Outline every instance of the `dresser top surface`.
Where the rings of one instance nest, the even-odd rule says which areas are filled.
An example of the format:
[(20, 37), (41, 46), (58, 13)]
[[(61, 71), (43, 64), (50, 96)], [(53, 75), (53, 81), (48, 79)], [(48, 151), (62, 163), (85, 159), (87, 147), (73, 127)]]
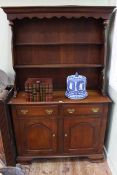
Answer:
[(18, 105), (30, 105), (35, 104), (33, 105), (38, 104), (79, 104), (94, 103), (108, 103), (112, 101), (106, 96), (102, 96), (102, 95), (99, 91), (93, 90), (88, 90), (88, 97), (82, 100), (73, 100), (69, 99), (64, 95), (65, 93), (65, 91), (54, 91), (53, 95), (53, 99), (52, 101), (44, 102), (28, 102), (26, 101), (25, 92), (19, 92), (16, 97), (11, 99), (9, 103), (9, 104)]

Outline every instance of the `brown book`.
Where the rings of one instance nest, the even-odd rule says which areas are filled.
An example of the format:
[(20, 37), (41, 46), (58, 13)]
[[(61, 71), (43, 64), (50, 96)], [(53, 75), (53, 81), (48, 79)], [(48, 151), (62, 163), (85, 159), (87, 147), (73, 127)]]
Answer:
[(52, 79), (50, 78), (28, 78), (25, 83), (26, 100), (27, 101), (46, 101), (46, 94), (52, 94), (53, 90), (53, 88)]
[(44, 101), (52, 101), (53, 97), (53, 95), (51, 94), (46, 94), (46, 100)]

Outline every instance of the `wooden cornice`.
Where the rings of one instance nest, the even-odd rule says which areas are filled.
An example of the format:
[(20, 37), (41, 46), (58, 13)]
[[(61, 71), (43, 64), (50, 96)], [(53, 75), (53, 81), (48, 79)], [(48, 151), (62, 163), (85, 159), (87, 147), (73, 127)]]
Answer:
[(113, 10), (116, 7), (112, 6), (103, 6), (99, 7), (95, 6), (57, 6), (39, 7), (35, 6), (37, 7), (3, 7), (4, 12), (8, 15), (7, 16), (8, 20), (12, 21), (16, 19), (31, 18), (37, 17), (38, 18), (49, 18), (56, 17), (58, 18), (63, 17), (70, 18), (74, 17), (75, 18), (84, 17), (89, 18), (87, 17), (92, 17), (97, 19), (99, 18), (108, 19), (110, 14)]

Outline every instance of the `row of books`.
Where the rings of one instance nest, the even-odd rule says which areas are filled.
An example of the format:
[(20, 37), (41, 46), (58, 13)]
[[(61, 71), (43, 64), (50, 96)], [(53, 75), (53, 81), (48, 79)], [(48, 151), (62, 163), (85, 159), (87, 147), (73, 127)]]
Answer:
[(52, 81), (48, 81), (48, 79), (43, 79), (45, 78), (41, 79), (40, 78), (38, 79), (33, 78), (35, 79), (30, 78), (32, 79), (28, 79), (25, 84), (26, 100), (27, 101), (31, 102), (46, 101), (51, 101), (53, 96), (53, 88)]

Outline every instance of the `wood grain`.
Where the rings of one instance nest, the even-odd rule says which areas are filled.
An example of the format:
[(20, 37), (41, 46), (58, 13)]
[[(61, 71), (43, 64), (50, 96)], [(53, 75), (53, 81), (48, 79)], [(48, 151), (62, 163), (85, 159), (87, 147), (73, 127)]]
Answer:
[(73, 104), (71, 103), (76, 104), (74, 103), (78, 104), (93, 103), (107, 103), (112, 101), (106, 96), (102, 96), (100, 92), (96, 90), (89, 90), (88, 93), (88, 97), (86, 99), (80, 100), (72, 100), (65, 97), (65, 91), (54, 91), (53, 98), (53, 100), (49, 102), (28, 102), (26, 101), (25, 92), (19, 92), (16, 98), (12, 98), (9, 103), (9, 104), (13, 105), (14, 104), (21, 104), (19, 105), (26, 104), (24, 105), (31, 104), (29, 105), (34, 104), (32, 105), (37, 104), (58, 104), (62, 103), (63, 104), (67, 103), (68, 104)]
[[(101, 92), (105, 78), (105, 74), (102, 73), (105, 67), (106, 59), (104, 62), (105, 44), (104, 30), (105, 32), (104, 24), (113, 8), (114, 7), (74, 7), (71, 6), (67, 7), (18, 7), (4, 8), (5, 11), (12, 27), (13, 37), (13, 64), (16, 75), (16, 89), (19, 91), (24, 91), (24, 85), (27, 78), (38, 78), (51, 77), (53, 81), (54, 96), (53, 101), (40, 103), (41, 102), (34, 103), (26, 102), (24, 93), (18, 93), (18, 96), (10, 101), (9, 108), (12, 110), (9, 117), (13, 121), (14, 133), (16, 144), (17, 153), (16, 158), (17, 162), (30, 161), (37, 158), (44, 158), (70, 156), (86, 157), (93, 161), (100, 161), (104, 158), (103, 153), (104, 134), (106, 127), (108, 104), (110, 101), (108, 97), (101, 94)], [(67, 76), (75, 73), (76, 72), (87, 77), (87, 89), (92, 91), (88, 91), (88, 97), (83, 100), (71, 100), (65, 97), (66, 81)], [(61, 174), (66, 174), (69, 169), (69, 173), (74, 174), (74, 171), (80, 171), (74, 161), (71, 163), (68, 159), (68, 164), (72, 164), (72, 168), (63, 167), (64, 163), (63, 162), (61, 171), (55, 172), (50, 166), (50, 170), (46, 172), (46, 168), (40, 173), (35, 170), (35, 174)], [(52, 105), (57, 107), (52, 108), (53, 113), (52, 116), (45, 115), (45, 110), (48, 110), (47, 106), (52, 107)], [(69, 109), (76, 112), (72, 115), (66, 113)], [(86, 175), (88, 171), (83, 163), (83, 170)], [(94, 174), (93, 170), (90, 174)], [(21, 108), (19, 112), (19, 107)]]
[(9, 112), (7, 107), (7, 103), (11, 97), (13, 92), (13, 91), (12, 87), (9, 91), (8, 96), (6, 97), (2, 100), (0, 100), (0, 126), (2, 138), (5, 155), (6, 161), (7, 166), (8, 165), (14, 165), (15, 163), (15, 149), (14, 140), (13, 136), (11, 123), (9, 115)]
[[(60, 160), (55, 159), (53, 160), (46, 160), (42, 161), (42, 160), (35, 162), (34, 162), (31, 164), (25, 165), (21, 165), (25, 173), (25, 175), (60, 175), (112, 175), (111, 171), (110, 170), (106, 161), (105, 161), (102, 163), (91, 163), (87, 161), (80, 161), (77, 159), (71, 159), (73, 160), (67, 159), (58, 159)], [(2, 162), (0, 160), (0, 168), (4, 166)]]
[(17, 18), (18, 19), (22, 19), (28, 16), (30, 19), (36, 17), (41, 19), (45, 17), (46, 18), (51, 18), (56, 16), (58, 18), (62, 18), (60, 17), (66, 16), (68, 18), (75, 17), (79, 18), (78, 17), (84, 16), (88, 18), (89, 17), (93, 16), (95, 18), (101, 18), (108, 19), (109, 15), (112, 11), (114, 8), (114, 6), (99, 6), (101, 7), (95, 6), (60, 6), (57, 7), (53, 6), (44, 7), (40, 7), (34, 6), (36, 7), (4, 7), (3, 9), (7, 14), (7, 16), (8, 20), (12, 20), (11, 21)]
[(5, 158), (3, 145), (1, 133), (1, 130), (0, 133), (0, 159), (5, 162)]
[(106, 161), (102, 163), (90, 163), (87, 161), (80, 161), (77, 159), (71, 159), (73, 160), (67, 159), (60, 159), (62, 160), (41, 161), (35, 162), (31, 164), (30, 169), (30, 175), (63, 175), (112, 175), (110, 170)]
[[(105, 161), (102, 163), (91, 163), (87, 161), (80, 161), (77, 159), (71, 159), (73, 160), (67, 159), (58, 159), (60, 160), (55, 159), (53, 160), (41, 160), (28, 165), (21, 165), (22, 167), (25, 171), (25, 175), (112, 175), (111, 171), (110, 170), (106, 161)], [(4, 166), (2, 162), (0, 160), (0, 168), (2, 168)]]

